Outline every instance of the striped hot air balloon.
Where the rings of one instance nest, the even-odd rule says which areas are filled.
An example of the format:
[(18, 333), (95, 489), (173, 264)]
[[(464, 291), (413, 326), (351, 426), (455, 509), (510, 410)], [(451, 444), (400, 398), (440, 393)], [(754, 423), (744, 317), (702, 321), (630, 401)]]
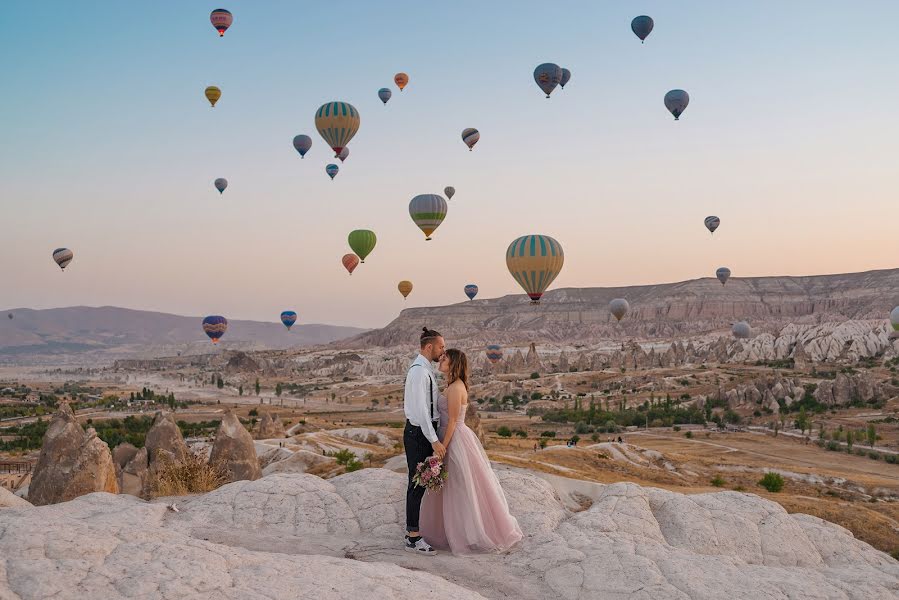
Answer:
[(339, 172), (339, 166), (335, 164), (328, 164), (325, 168), (326, 172), (332, 181)]
[(220, 98), (222, 94), (220, 88), (213, 86), (209, 86), (205, 89), (204, 94), (205, 96), (210, 103), (213, 108), (217, 102)]
[(215, 345), (225, 333), (229, 324), (224, 316), (212, 315), (204, 318), (202, 322), (202, 326), (204, 331)]
[(360, 261), (359, 257), (354, 254), (346, 254), (342, 257), (341, 261), (344, 267), (348, 272), (351, 276), (355, 269), (358, 265)]
[(224, 33), (233, 23), (233, 16), (231, 12), (225, 9), (220, 8), (212, 11), (210, 15), (210, 21), (221, 37), (223, 37)]
[(359, 258), (363, 264), (365, 259), (375, 247), (377, 240), (375, 233), (369, 230), (353, 230), (348, 236), (348, 243), (350, 247)]
[(508, 248), (506, 254), (507, 269), (531, 299), (532, 303), (537, 304), (545, 291), (560, 272), (564, 262), (564, 255), (561, 245), (554, 239), (546, 235), (533, 234), (520, 237), (513, 241)]
[(410, 202), (409, 207), (409, 213), (412, 219), (425, 235), (427, 241), (431, 240), (431, 235), (439, 226), (443, 221), (446, 216), (448, 208), (446, 201), (443, 197), (437, 194), (423, 194), (415, 196)]
[(378, 91), (378, 96), (385, 106), (392, 96), (391, 90), (387, 88), (380, 88)]
[(464, 292), (467, 297), (472, 301), (478, 293), (479, 289), (477, 285), (473, 284), (467, 284), (464, 288)]
[(280, 315), (281, 322), (285, 325), (288, 330), (293, 326), (297, 319), (297, 313), (294, 311), (283, 311)]
[(311, 148), (312, 140), (308, 135), (301, 134), (294, 137), (293, 142), (293, 146), (303, 159), (305, 155)]
[(52, 254), (53, 259), (60, 268), (64, 270), (73, 259), (74, 255), (70, 249), (66, 248), (59, 248), (54, 250)]
[(571, 71), (566, 68), (562, 68), (562, 76), (559, 84), (560, 88), (564, 89), (565, 85), (570, 81), (571, 75)]
[(479, 141), (480, 135), (478, 130), (474, 128), (467, 128), (462, 131), (461, 137), (463, 141), (468, 147), (471, 152), (475, 144)]
[(503, 350), (501, 346), (497, 344), (491, 344), (486, 346), (486, 355), (488, 359), (491, 363), (495, 364), (500, 361), (503, 357)]
[(731, 275), (731, 270), (726, 267), (721, 267), (716, 270), (716, 277), (724, 286)]
[(716, 229), (720, 226), (720, 219), (716, 216), (709, 216), (704, 219), (704, 224), (706, 228), (711, 232), (709, 233), (714, 233)]
[(413, 283), (407, 280), (404, 280), (399, 282), (397, 287), (399, 292), (404, 298), (405, 300), (411, 292), (413, 288)]
[(348, 103), (340, 101), (332, 101), (321, 106), (315, 114), (315, 127), (326, 142), (334, 150), (336, 158), (341, 151), (350, 141), (358, 131), (360, 124), (360, 116), (357, 110)]

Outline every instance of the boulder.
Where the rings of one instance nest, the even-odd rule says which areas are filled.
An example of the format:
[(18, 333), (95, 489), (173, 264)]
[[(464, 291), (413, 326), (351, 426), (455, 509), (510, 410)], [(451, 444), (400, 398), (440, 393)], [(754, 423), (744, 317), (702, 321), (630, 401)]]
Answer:
[(121, 493), (128, 494), (139, 497), (145, 497), (145, 491), (149, 466), (148, 451), (146, 447), (139, 450), (126, 465), (119, 470), (119, 482)]
[(157, 454), (159, 450), (166, 450), (180, 459), (187, 455), (188, 449), (180, 430), (176, 423), (172, 414), (160, 411), (156, 413), (153, 424), (146, 436), (145, 447), (148, 452), (149, 464), (154, 464), (158, 459)]
[(115, 465), (108, 445), (97, 437), (96, 431), (91, 427), (86, 433), (77, 422), (71, 408), (64, 402), (52, 419), (43, 440), (41, 452), (30, 483), (28, 499), (33, 505), (44, 505), (67, 501), (82, 495), (98, 491), (118, 493)]
[(138, 450), (136, 447), (129, 443), (125, 442), (116, 446), (113, 451), (113, 459), (116, 465), (120, 468), (124, 468), (127, 463), (137, 454)]
[(477, 406), (475, 402), (469, 402), (466, 411), (464, 422), (473, 432), (475, 432), (482, 445), (486, 448), (487, 446), (487, 438), (484, 431), (479, 414)]
[(326, 456), (307, 450), (298, 450), (287, 458), (271, 463), (262, 470), (262, 475), (266, 476), (278, 473), (295, 473), (293, 474), (306, 473), (310, 468), (325, 464), (337, 466), (335, 457)]
[(234, 413), (230, 409), (225, 412), (215, 438), (210, 457), (210, 464), (219, 464), (229, 473), (231, 481), (246, 480), (255, 480), (262, 476), (252, 436), (240, 422)]

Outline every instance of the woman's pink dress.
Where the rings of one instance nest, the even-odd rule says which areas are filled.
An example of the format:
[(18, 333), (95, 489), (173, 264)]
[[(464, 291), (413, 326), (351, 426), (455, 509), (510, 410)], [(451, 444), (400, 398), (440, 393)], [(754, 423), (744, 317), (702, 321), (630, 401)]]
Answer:
[[(507, 550), (523, 538), (517, 520), (510, 514), (506, 498), (477, 435), (463, 422), (467, 405), (462, 405), (456, 425), (445, 459), (448, 477), (441, 492), (426, 492), (421, 508), (420, 532), (426, 541), (436, 548), (449, 549), (455, 554), (494, 552)], [(448, 422), (448, 405), (446, 397), (442, 395), (437, 399), (440, 418), (439, 438), (443, 440)]]

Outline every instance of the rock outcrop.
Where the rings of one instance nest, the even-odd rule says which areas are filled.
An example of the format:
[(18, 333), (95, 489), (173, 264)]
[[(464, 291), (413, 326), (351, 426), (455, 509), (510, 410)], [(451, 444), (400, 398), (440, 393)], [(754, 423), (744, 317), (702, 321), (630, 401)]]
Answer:
[[(238, 481), (206, 494), (182, 499), (177, 513), (127, 496), (92, 494), (66, 504), (0, 513), (0, 598), (113, 599), (132, 597), (136, 589), (147, 597), (264, 598), (275, 600), (300, 597), (342, 599), (407, 597), (411, 588), (421, 599), (521, 598), (685, 600), (727, 597), (733, 600), (839, 598), (849, 600), (896, 597), (899, 592), (899, 562), (855, 539), (847, 530), (811, 516), (787, 513), (780, 505), (753, 495), (732, 491), (687, 495), (625, 483), (603, 485), (501, 468), (497, 474), (526, 538), (508, 553), (456, 557), (445, 553), (434, 560), (396, 550), (403, 529), (406, 476), (383, 469), (365, 469), (326, 480), (309, 475), (274, 474), (256, 481)], [(21, 559), (22, 548), (28, 548), (28, 560)]]
[(282, 423), (276, 414), (273, 416), (267, 412), (263, 412), (259, 423), (259, 427), (256, 435), (257, 439), (262, 439), (281, 438), (285, 437), (286, 433)]
[(156, 413), (153, 424), (146, 436), (145, 447), (148, 452), (148, 459), (151, 466), (158, 460), (158, 451), (164, 450), (170, 453), (180, 460), (184, 458), (189, 451), (178, 426), (172, 414), (160, 411)]
[(53, 417), (43, 439), (42, 448), (29, 488), (28, 500), (35, 505), (44, 505), (67, 501), (82, 495), (100, 491), (119, 493), (115, 465), (108, 445), (97, 437), (96, 432), (92, 427), (85, 432), (77, 421), (68, 403), (63, 403)]
[(7, 508), (23, 508), (32, 506), (31, 503), (17, 496), (10, 491), (3, 487), (0, 487), (0, 509)]
[(130, 461), (123, 467), (118, 470), (120, 490), (122, 494), (128, 494), (140, 497), (146, 497), (146, 488), (149, 471), (149, 465), (148, 452), (146, 446), (137, 451)]
[(221, 465), (229, 474), (231, 481), (246, 480), (254, 480), (261, 477), (261, 471), (252, 437), (231, 410), (227, 410), (224, 415), (217, 431), (209, 459), (211, 464)]

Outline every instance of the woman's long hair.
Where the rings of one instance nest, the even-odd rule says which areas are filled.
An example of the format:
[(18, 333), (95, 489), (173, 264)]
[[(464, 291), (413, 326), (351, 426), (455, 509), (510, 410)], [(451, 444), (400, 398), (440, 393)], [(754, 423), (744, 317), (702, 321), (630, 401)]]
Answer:
[(467, 391), (469, 387), (469, 367), (466, 354), (460, 350), (454, 348), (446, 350), (446, 355), (449, 361), (448, 383), (451, 384), (457, 380), (461, 380)]

